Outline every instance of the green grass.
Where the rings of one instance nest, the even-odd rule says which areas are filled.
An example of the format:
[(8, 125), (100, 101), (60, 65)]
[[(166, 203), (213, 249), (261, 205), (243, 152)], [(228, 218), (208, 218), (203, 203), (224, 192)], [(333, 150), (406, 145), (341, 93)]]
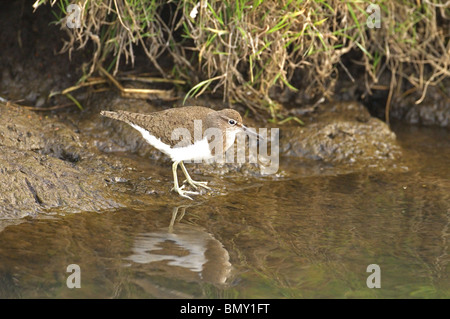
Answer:
[[(370, 29), (367, 24), (369, 13), (365, 11), (373, 1), (309, 0), (247, 0), (225, 1), (213, 0), (202, 2), (191, 0), (176, 0), (169, 3), (161, 0), (127, 0), (105, 1), (88, 1), (84, 9), (82, 28), (67, 30), (70, 37), (63, 49), (69, 52), (90, 42), (94, 43), (94, 49), (83, 79), (93, 74), (99, 65), (104, 65), (111, 73), (116, 73), (124, 57), (129, 64), (134, 62), (133, 46), (139, 45), (144, 48), (150, 63), (165, 77), (178, 77), (191, 82), (183, 89), (187, 91), (186, 97), (197, 97), (205, 93), (220, 93), (225, 102), (245, 104), (255, 113), (261, 113), (276, 121), (281, 117), (288, 119), (283, 107), (274, 101), (270, 93), (273, 88), (287, 88), (300, 94), (314, 95), (318, 98), (332, 97), (336, 81), (331, 77), (338, 72), (338, 65), (344, 55), (350, 52), (361, 52), (360, 61), (354, 61), (365, 69), (366, 88), (377, 82), (383, 72), (392, 72), (425, 93), (428, 85), (437, 85), (448, 76), (449, 55), (446, 51), (449, 39), (448, 29), (444, 27), (449, 24), (450, 8), (441, 9), (439, 0), (431, 0), (427, 2), (379, 0), (375, 3), (380, 6), (381, 29)], [(53, 7), (54, 23), (64, 26), (63, 20), (69, 0), (58, 0)], [(163, 55), (173, 58), (174, 67), (165, 71), (159, 64), (157, 58)], [(294, 81), (293, 74), (301, 70), (302, 82)], [(51, 3), (51, 1), (41, 0), (37, 6)], [(198, 13), (194, 16), (190, 16), (195, 7)]]

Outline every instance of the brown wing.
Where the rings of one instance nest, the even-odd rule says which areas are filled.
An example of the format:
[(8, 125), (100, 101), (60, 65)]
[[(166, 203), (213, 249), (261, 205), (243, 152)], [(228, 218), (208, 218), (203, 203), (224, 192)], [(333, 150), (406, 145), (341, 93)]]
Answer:
[[(173, 146), (175, 145), (179, 147), (193, 143), (194, 139), (193, 133), (186, 134), (182, 134), (178, 140), (172, 140), (172, 134), (174, 130), (183, 128), (188, 130), (185, 133), (194, 131), (194, 120), (201, 120), (204, 127), (204, 120), (207, 114), (214, 111), (214, 110), (204, 107), (195, 106), (197, 107), (187, 107), (175, 108), (147, 114), (134, 113), (126, 111), (108, 112), (110, 111), (102, 111), (101, 114), (111, 118), (123, 121), (129, 124), (134, 124), (144, 128), (153, 135), (161, 139), (162, 142)], [(204, 128), (202, 128), (202, 136), (203, 134)]]

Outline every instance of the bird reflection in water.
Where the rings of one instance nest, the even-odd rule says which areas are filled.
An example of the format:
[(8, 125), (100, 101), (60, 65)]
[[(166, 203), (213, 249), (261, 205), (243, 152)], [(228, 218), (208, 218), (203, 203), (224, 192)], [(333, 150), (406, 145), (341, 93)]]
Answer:
[(131, 266), (141, 265), (140, 269), (150, 276), (157, 275), (185, 281), (194, 281), (211, 283), (216, 284), (225, 284), (231, 272), (231, 266), (228, 252), (218, 240), (212, 235), (199, 226), (179, 223), (185, 214), (186, 208), (193, 205), (186, 205), (173, 208), (172, 216), (169, 227), (158, 229), (154, 231), (140, 234), (136, 237), (132, 248), (133, 254), (125, 259), (134, 262)]

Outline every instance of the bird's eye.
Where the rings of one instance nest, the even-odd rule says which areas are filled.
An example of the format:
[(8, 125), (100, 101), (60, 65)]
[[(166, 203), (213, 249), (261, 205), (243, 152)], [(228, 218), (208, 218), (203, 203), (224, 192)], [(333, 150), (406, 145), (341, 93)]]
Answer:
[(235, 120), (231, 119), (229, 119), (228, 123), (231, 125), (236, 125), (237, 122)]

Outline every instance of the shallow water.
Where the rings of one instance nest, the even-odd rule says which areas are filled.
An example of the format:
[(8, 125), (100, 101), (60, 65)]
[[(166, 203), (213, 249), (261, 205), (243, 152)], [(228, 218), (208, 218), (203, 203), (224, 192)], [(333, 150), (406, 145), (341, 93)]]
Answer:
[[(449, 266), (450, 184), (450, 141), (448, 129), (394, 127), (407, 160), (397, 172), (367, 172), (344, 174), (333, 173), (332, 167), (320, 175), (304, 173), (314, 169), (294, 160), (282, 159), (281, 168), (289, 178), (240, 182), (227, 195), (201, 199), (189, 206), (159, 205), (100, 212), (49, 216), (44, 218), (22, 220), (19, 224), (7, 226), (0, 234), (0, 298), (276, 298), (450, 298)], [(66, 271), (70, 264), (79, 264), (81, 288), (68, 289), (66, 282), (71, 273)], [(366, 270), (371, 263), (380, 266), (380, 288), (367, 288), (366, 279), (372, 274)]]

